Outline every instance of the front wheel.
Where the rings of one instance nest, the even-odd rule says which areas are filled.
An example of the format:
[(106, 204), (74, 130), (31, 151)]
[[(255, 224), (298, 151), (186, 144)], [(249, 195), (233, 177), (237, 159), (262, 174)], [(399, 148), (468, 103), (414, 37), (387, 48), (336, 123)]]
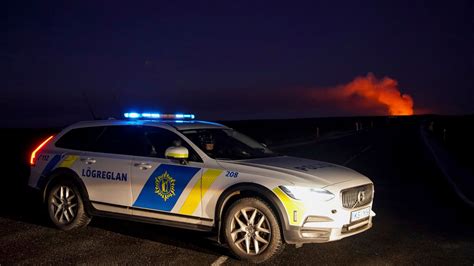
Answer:
[(83, 199), (76, 187), (71, 181), (59, 181), (48, 191), (47, 204), (49, 216), (54, 225), (60, 229), (66, 231), (86, 226), (91, 220), (90, 216), (85, 212)]
[(225, 235), (230, 249), (237, 257), (243, 260), (255, 263), (259, 263), (267, 260), (281, 252), (284, 246), (278, 221), (271, 208), (267, 203), (257, 198), (243, 198), (232, 204), (225, 217)]

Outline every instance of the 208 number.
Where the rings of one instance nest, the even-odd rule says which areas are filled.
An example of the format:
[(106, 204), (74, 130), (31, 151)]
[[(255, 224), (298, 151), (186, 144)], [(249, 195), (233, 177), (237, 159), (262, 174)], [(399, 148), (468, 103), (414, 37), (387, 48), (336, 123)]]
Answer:
[(226, 175), (225, 175), (226, 177), (237, 178), (238, 176), (238, 172), (228, 171), (226, 171)]

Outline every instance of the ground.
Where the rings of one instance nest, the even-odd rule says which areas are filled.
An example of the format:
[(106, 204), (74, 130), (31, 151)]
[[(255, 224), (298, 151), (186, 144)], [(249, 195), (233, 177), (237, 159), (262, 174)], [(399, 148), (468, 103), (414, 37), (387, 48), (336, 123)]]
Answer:
[[(372, 129), (325, 141), (294, 146), (287, 146), (278, 151), (286, 154), (344, 164), (371, 178), (375, 185), (375, 201), (373, 209), (376, 213), (373, 228), (361, 234), (331, 243), (305, 245), (299, 249), (289, 245), (282, 254), (267, 264), (292, 264), (435, 264), (474, 265), (474, 227), (473, 210), (462, 203), (449, 187), (444, 177), (420, 140), (418, 123), (409, 123)], [(0, 186), (0, 264), (34, 263), (75, 264), (81, 263), (182, 264), (187, 263), (209, 265), (218, 260), (226, 264), (242, 264), (231, 257), (227, 249), (214, 242), (208, 234), (153, 225), (101, 218), (94, 218), (89, 227), (71, 232), (62, 232), (49, 225), (44, 210), (35, 197), (25, 189), (22, 182), (8, 182), (12, 179), (22, 180), (25, 172), (12, 170), (3, 175), (4, 185)]]

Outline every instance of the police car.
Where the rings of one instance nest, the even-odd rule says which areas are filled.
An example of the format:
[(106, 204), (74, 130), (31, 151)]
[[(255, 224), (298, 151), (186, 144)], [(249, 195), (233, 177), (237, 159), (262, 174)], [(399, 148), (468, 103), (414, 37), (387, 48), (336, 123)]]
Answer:
[(262, 262), (279, 253), (288, 244), (322, 243), (341, 239), (368, 230), (375, 214), (372, 210), (374, 187), (370, 179), (350, 169), (330, 163), (286, 156), (275, 153), (265, 146), (230, 128), (220, 124), (194, 120), (193, 114), (125, 113), (126, 119), (80, 122), (66, 128), (56, 135), (48, 137), (31, 154), (31, 174), (28, 185), (40, 190), (47, 206), (50, 219), (59, 229), (68, 230), (86, 226), (94, 215), (122, 218), (196, 230), (215, 232), (219, 243), (225, 243), (238, 258), (252, 262)]

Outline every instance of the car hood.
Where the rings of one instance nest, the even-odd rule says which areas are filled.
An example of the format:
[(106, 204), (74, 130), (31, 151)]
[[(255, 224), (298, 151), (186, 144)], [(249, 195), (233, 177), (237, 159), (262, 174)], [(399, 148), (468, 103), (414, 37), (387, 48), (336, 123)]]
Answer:
[[(314, 160), (300, 158), (287, 156), (281, 156), (279, 157), (274, 157), (234, 161), (225, 161), (225, 164), (245, 166), (268, 171), (258, 171), (261, 172), (266, 172), (276, 178), (282, 178), (295, 184), (296, 185), (316, 185), (322, 187), (348, 181), (372, 182), (367, 177), (351, 169), (338, 165), (330, 163)], [(274, 172), (281, 173), (278, 175)]]

